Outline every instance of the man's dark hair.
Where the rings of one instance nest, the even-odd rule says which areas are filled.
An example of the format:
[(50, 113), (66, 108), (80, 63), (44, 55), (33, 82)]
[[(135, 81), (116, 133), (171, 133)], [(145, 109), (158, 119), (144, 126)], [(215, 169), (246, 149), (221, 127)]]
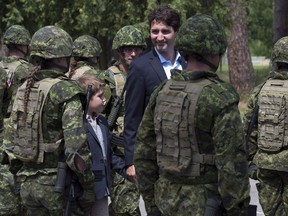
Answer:
[(167, 5), (162, 5), (154, 9), (148, 16), (149, 26), (151, 29), (151, 23), (155, 20), (158, 22), (162, 22), (173, 28), (175, 32), (178, 31), (178, 30), (180, 26), (180, 20), (181, 18), (179, 13), (178, 12)]

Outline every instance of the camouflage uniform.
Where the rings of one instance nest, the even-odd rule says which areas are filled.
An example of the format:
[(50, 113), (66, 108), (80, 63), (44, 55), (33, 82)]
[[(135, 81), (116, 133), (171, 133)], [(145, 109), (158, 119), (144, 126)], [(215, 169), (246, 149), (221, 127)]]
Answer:
[[(89, 150), (86, 143), (86, 133), (83, 126), (82, 109), (82, 104), (80, 98), (82, 91), (78, 85), (73, 81), (67, 79), (62, 72), (55, 70), (42, 69), (32, 72), (36, 72), (33, 77), (35, 79), (32, 87), (36, 87), (48, 78), (60, 78), (62, 79), (51, 87), (46, 98), (42, 114), (42, 123), (43, 143), (55, 146), (56, 140), (59, 145), (54, 151), (44, 150), (43, 162), (37, 163), (32, 161), (28, 162), (22, 161), (15, 156), (15, 140), (11, 139), (18, 132), (21, 136), (21, 131), (15, 130), (15, 125), (19, 122), (13, 122), (14, 109), (9, 120), (9, 124), (5, 130), (4, 144), (6, 156), (3, 160), (4, 163), (9, 159), (10, 168), (17, 177), (17, 182), (21, 182), (21, 188), (20, 192), (21, 198), (27, 210), (28, 215), (63, 215), (64, 198), (62, 193), (58, 193), (54, 192), (54, 188), (57, 174), (57, 165), (59, 161), (65, 162), (77, 175), (82, 176), (76, 167), (75, 158), (81, 159), (86, 163), (90, 162), (89, 154)], [(38, 30), (32, 37), (30, 47), (30, 58), (34, 64), (45, 59), (64, 58), (69, 59), (72, 52), (72, 40), (69, 34), (57, 27), (53, 26), (47, 26)], [(26, 82), (31, 81), (29, 78), (18, 90), (13, 107), (18, 104), (18, 95), (19, 89), (26, 86)], [(31, 139), (27, 133), (27, 140)]]
[[(4, 68), (7, 72), (8, 76), (7, 81), (7, 85), (9, 86), (11, 94), (12, 94), (12, 100), (9, 107), (7, 116), (8, 118), (11, 111), (13, 100), (15, 96), (17, 88), (24, 82), (29, 73), (29, 65), (28, 61), (25, 57), (13, 56), (15, 55), (11, 56), (4, 57), (0, 63), (0, 66)], [(4, 44), (9, 47), (9, 46), (14, 45), (24, 45), (28, 46), (30, 42), (31, 38), (30, 34), (28, 30), (22, 26), (18, 25), (14, 25), (9, 28), (6, 31), (3, 38), (4, 40)]]
[[(243, 143), (243, 132), (240, 114), (238, 108), (239, 96), (230, 84), (221, 81), (215, 73), (210, 71), (188, 70), (181, 71), (171, 70), (171, 80), (166, 81), (153, 92), (137, 133), (137, 144), (135, 150), (135, 163), (139, 188), (144, 199), (153, 200), (163, 215), (171, 216), (183, 216), (190, 215), (203, 216), (209, 207), (213, 209), (213, 215), (221, 211), (221, 215), (246, 215), (246, 211), (249, 204), (249, 182), (245, 150)], [(188, 19), (180, 28), (177, 34), (175, 47), (190, 57), (197, 55), (199, 60), (205, 54), (223, 55), (226, 48), (226, 39), (225, 34), (220, 25), (210, 17), (205, 15), (197, 15)], [(190, 88), (198, 88), (202, 84), (202, 89), (197, 93), (189, 92), (185, 103), (176, 109), (167, 105), (161, 113), (160, 93), (165, 95), (166, 88), (174, 86), (176, 90), (184, 85), (185, 91), (177, 91), (181, 96)], [(182, 159), (191, 158), (190, 162), (181, 174), (176, 174), (176, 167), (162, 166), (163, 151), (171, 154), (166, 162), (169, 163), (175, 160), (181, 169)], [(177, 113), (183, 113), (188, 109), (187, 119), (183, 116), (178, 122)], [(164, 98), (171, 101), (178, 101), (178, 97), (170, 95)], [(187, 150), (183, 151), (184, 145), (186, 139)], [(162, 128), (157, 127), (159, 121), (162, 122)], [(171, 125), (164, 126), (167, 120)], [(179, 150), (170, 152), (170, 148)], [(184, 173), (189, 170), (196, 173)], [(188, 104), (189, 108), (185, 108), (184, 104)], [(200, 60), (208, 65), (207, 61)], [(167, 167), (173, 170), (167, 171)], [(171, 143), (169, 140), (176, 140)], [(157, 115), (162, 113), (162, 117)], [(182, 124), (186, 121), (187, 125)]]
[[(9, 167), (6, 165), (1, 165), (0, 168), (0, 194), (1, 192), (0, 201), (0, 215), (8, 215), (17, 214), (19, 210), (20, 204), (19, 206), (20, 200), (20, 198), (15, 196), (13, 192), (14, 188), (14, 177), (10, 171), (9, 172)], [(1, 154), (2, 154), (3, 124), (3, 117), (5, 116), (9, 103), (9, 99), (7, 100), (8, 95), (7, 90), (8, 90), (6, 86), (7, 76), (6, 71), (2, 68), (0, 68), (1, 85), (0, 90), (0, 101), (1, 99), (0, 106), (1, 111), (0, 116), (0, 128), (1, 132), (0, 145)], [(0, 155), (1, 159), (2, 155)]]
[[(104, 80), (109, 84), (109, 79), (105, 76), (105, 72), (102, 71), (98, 69), (98, 65), (89, 61), (89, 58), (97, 57), (98, 59), (102, 51), (101, 45), (97, 39), (89, 35), (83, 35), (77, 38), (74, 40), (72, 50), (72, 55), (74, 59), (74, 62), (77, 63), (75, 68), (74, 69), (71, 65), (69, 72), (65, 74), (72, 79), (76, 80), (81, 76), (87, 74), (95, 75), (96, 76)], [(107, 85), (105, 89), (105, 95), (106, 101), (110, 101), (109, 100), (111, 96), (111, 92), (109, 87), (108, 84)]]
[[(146, 47), (146, 43), (144, 38), (141, 32), (133, 26), (129, 25), (120, 29), (116, 34), (113, 40), (112, 49), (119, 54), (116, 61), (113, 66), (109, 67), (107, 71), (108, 75), (112, 80), (110, 87), (113, 95), (121, 96), (122, 91), (124, 91), (124, 87), (126, 80), (127, 72), (123, 66), (123, 64), (126, 64), (122, 58), (121, 54), (122, 54), (121, 48), (128, 46), (138, 46), (144, 49)], [(115, 216), (120, 215), (136, 215), (134, 216), (140, 215), (139, 202), (140, 194), (135, 184), (130, 182), (117, 173), (113, 171), (113, 182), (111, 192), (111, 203), (109, 207), (110, 209), (110, 214)], [(124, 123), (123, 121), (124, 117), (124, 104), (123, 102), (118, 115), (118, 117), (113, 127), (113, 132), (115, 136), (123, 137)], [(124, 147), (115, 145), (114, 150), (118, 155), (124, 157)], [(113, 103), (112, 99), (109, 103)]]
[[(268, 82), (283, 83), (288, 82), (288, 37), (283, 37), (276, 42), (273, 48), (271, 59), (272, 65), (268, 80), (255, 88), (252, 93), (248, 102), (248, 106), (244, 116), (245, 130), (248, 134), (248, 128), (251, 127), (251, 133), (247, 140), (249, 152), (250, 173), (251, 177), (259, 181), (257, 185), (259, 200), (265, 215), (288, 215), (288, 198), (287, 194), (288, 188), (288, 165), (286, 141), (283, 140), (286, 134), (287, 126), (283, 128), (281, 119), (282, 113), (283, 113), (287, 119), (287, 111), (281, 112), (282, 108), (287, 109), (287, 105), (285, 103), (286, 96), (282, 95), (286, 93), (278, 93), (270, 89), (270, 97), (275, 98), (274, 105), (276, 105), (276, 96), (281, 98), (281, 104), (280, 115), (278, 115), (279, 111), (273, 110), (272, 116), (267, 112), (266, 116), (263, 115), (260, 98), (265, 97), (265, 92), (262, 91)], [(265, 127), (271, 131), (267, 133), (276, 136), (265, 143), (271, 147), (277, 146), (277, 142), (281, 141), (281, 147), (275, 151), (263, 148), (261, 145), (263, 138), (267, 136), (261, 129), (261, 123), (265, 119), (267, 126)], [(286, 69), (280, 70), (279, 64), (286, 65)], [(252, 119), (252, 115), (256, 117), (254, 122)], [(270, 116), (273, 124), (269, 119)], [(258, 106), (260, 110), (256, 110)]]
[(1, 80), (0, 85), (1, 85), (0, 88), (0, 111), (1, 109), (0, 116), (0, 137), (1, 145), (2, 147), (3, 129), (3, 120), (8, 108), (9, 102), (9, 95), (8, 90), (9, 90), (6, 85), (7, 77), (8, 77), (6, 71), (2, 68), (0, 66), (0, 77), (1, 75), (0, 82)]

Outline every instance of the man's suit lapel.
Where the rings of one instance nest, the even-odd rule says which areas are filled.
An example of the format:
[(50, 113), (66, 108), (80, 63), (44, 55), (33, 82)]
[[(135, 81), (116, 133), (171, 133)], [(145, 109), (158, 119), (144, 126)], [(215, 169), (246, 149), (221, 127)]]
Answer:
[(87, 123), (88, 126), (88, 130), (89, 132), (92, 136), (97, 142), (98, 144), (99, 142), (98, 138), (93, 128), (90, 124), (91, 123)]
[(151, 65), (161, 82), (167, 79), (166, 73), (165, 72), (163, 68), (159, 58), (155, 50), (153, 49), (151, 53), (150, 60)]

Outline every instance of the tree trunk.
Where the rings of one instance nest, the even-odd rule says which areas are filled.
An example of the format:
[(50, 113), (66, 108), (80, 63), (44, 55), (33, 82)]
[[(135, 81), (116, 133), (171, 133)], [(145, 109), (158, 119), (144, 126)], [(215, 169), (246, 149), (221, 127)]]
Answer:
[(273, 28), (274, 32), (273, 39), (273, 44), (278, 40), (283, 37), (288, 35), (288, 1), (286, 0), (274, 0), (274, 19)]
[(239, 93), (243, 91), (249, 90), (253, 88), (255, 83), (255, 79), (252, 62), (249, 50), (248, 43), (247, 29), (246, 18), (246, 13), (244, 5), (243, 7), (244, 0), (228, 0), (228, 8), (230, 11), (230, 16), (232, 24), (230, 34), (228, 38), (228, 46), (227, 53), (229, 69), (229, 76), (230, 82), (234, 87), (237, 91)]

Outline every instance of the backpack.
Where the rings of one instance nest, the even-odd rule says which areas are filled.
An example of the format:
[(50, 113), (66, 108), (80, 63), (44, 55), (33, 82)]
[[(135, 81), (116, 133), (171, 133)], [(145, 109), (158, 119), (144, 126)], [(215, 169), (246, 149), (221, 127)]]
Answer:
[(200, 165), (205, 164), (214, 165), (214, 155), (210, 154), (200, 154), (195, 131), (195, 114), (198, 99), (204, 87), (210, 85), (212, 82), (206, 79), (202, 79), (201, 81), (190, 82), (184, 81), (168, 80), (158, 95), (156, 101), (154, 120), (157, 148), (156, 147), (157, 155), (157, 162), (160, 170), (180, 176), (191, 177), (200, 176)]
[(281, 151), (282, 148), (288, 146), (288, 137), (287, 132), (288, 126), (287, 121), (288, 109), (287, 111), (288, 105), (286, 97), (288, 94), (288, 80), (268, 80), (264, 85), (261, 90), (259, 96), (258, 102), (259, 106), (258, 119), (258, 147), (263, 150), (269, 152), (276, 152)]
[(35, 83), (31, 89), (27, 106), (27, 115), (25, 123), (23, 116), (24, 112), (24, 98), (27, 80), (18, 88), (13, 106), (11, 115), (12, 117), (14, 128), (14, 147), (13, 152), (16, 158), (24, 162), (31, 162), (42, 163), (44, 159), (44, 152), (53, 152), (59, 147), (60, 143), (57, 142), (53, 143), (44, 143), (43, 139), (42, 122), (42, 113), (44, 105), (46, 101), (47, 96), (52, 86), (62, 80), (60, 79), (47, 78)]

